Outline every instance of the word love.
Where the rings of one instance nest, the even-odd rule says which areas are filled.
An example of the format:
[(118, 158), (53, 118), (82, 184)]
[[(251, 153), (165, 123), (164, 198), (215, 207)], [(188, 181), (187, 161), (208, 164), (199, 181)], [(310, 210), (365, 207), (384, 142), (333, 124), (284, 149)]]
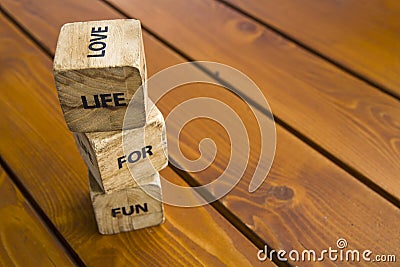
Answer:
[(104, 57), (105, 55), (106, 44), (103, 40), (107, 38), (107, 35), (101, 33), (107, 33), (108, 31), (108, 26), (105, 26), (104, 30), (100, 27), (96, 28), (92, 26), (91, 32), (91, 36), (90, 43), (88, 47), (89, 49), (92, 53), (87, 55), (87, 57)]
[[(82, 104), (84, 109), (103, 108), (111, 106), (116, 106), (114, 107), (121, 106), (125, 106), (127, 105), (125, 101), (124, 94), (125, 93), (115, 93), (111, 94), (106, 94), (94, 95), (89, 98), (93, 98), (93, 101), (90, 101), (90, 105), (86, 96), (81, 96), (81, 98)], [(109, 104), (106, 103), (111, 103)]]

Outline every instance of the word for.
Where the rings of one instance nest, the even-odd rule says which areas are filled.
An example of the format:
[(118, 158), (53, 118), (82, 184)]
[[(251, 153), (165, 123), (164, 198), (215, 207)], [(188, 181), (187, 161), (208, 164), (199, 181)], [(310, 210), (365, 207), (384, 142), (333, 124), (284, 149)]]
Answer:
[(108, 32), (108, 26), (105, 26), (104, 30), (100, 27), (96, 28), (92, 26), (91, 33), (91, 37), (90, 41), (89, 46), (88, 45), (89, 50), (93, 52), (92, 54), (88, 54), (87, 57), (104, 57), (105, 55), (106, 44), (104, 41), (100, 41), (107, 38), (107, 34), (100, 34)]
[[(143, 206), (139, 204), (134, 205), (130, 205), (127, 210), (125, 207), (120, 207), (111, 209), (111, 213), (112, 217), (117, 217), (118, 214), (122, 214), (122, 215), (129, 216), (135, 213), (138, 214), (141, 212), (148, 212), (148, 208), (147, 203), (144, 203)], [(121, 212), (122, 210), (122, 213)]]
[[(129, 154), (127, 158), (128, 162), (130, 163), (134, 163), (138, 161), (142, 158), (146, 158), (147, 154), (150, 156), (153, 155), (153, 152), (151, 151), (152, 147), (153, 146), (149, 145), (142, 148), (141, 151), (134, 151)], [(122, 164), (126, 162), (126, 157), (125, 155), (123, 156), (118, 158), (118, 166), (120, 170), (122, 168)]]
[[(93, 102), (95, 102), (91, 105), (88, 104), (87, 97), (85, 96), (81, 96), (83, 107), (85, 109), (102, 108), (112, 106), (126, 106), (126, 102), (122, 102), (126, 99), (124, 97), (120, 97), (124, 95), (124, 93), (114, 93), (112, 94), (107, 94), (93, 95)], [(111, 102), (111, 105), (106, 104)]]

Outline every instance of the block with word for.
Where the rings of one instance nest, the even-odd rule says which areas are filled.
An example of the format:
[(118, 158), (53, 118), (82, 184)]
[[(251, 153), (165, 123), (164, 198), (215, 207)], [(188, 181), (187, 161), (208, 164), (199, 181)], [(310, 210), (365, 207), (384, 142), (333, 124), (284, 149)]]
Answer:
[(144, 127), (145, 123), (147, 104), (145, 100), (147, 96), (146, 88), (141, 86), (146, 78), (146, 71), (144, 49), (140, 21), (130, 19), (66, 23), (61, 29), (58, 40), (53, 65), (54, 77), (60, 102), (67, 125), (72, 132), (110, 131), (122, 129), (125, 112), (130, 100), (132, 105), (131, 111), (135, 114), (130, 118), (129, 125), (125, 124), (126, 128)]
[[(140, 187), (127, 188), (108, 194), (104, 193), (92, 175), (89, 173), (90, 196), (99, 231), (102, 234), (112, 234), (134, 230), (161, 224), (164, 220), (164, 215), (162, 202), (150, 196)], [(146, 189), (144, 190), (151, 192), (151, 194), (161, 200), (161, 190), (159, 174), (154, 172), (151, 179), (153, 182), (142, 186)]]
[[(82, 133), (74, 133), (74, 135), (78, 148), (83, 159), (95, 178), (106, 193), (148, 183), (149, 175), (166, 167), (168, 163), (166, 133), (165, 123), (161, 113), (155, 106), (151, 110), (145, 127), (121, 131)], [(128, 143), (129, 151), (123, 152), (123, 133), (125, 139)], [(131, 177), (134, 171), (135, 180)], [(132, 171), (128, 170), (132, 167)]]

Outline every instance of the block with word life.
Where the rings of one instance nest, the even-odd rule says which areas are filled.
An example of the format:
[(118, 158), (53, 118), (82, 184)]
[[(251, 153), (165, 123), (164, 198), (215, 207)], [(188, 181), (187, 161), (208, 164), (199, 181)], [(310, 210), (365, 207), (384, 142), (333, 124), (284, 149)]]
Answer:
[[(102, 234), (112, 234), (134, 230), (161, 224), (164, 220), (163, 206), (161, 201), (161, 190), (159, 174), (157, 173), (152, 174), (153, 178), (150, 178), (154, 182), (141, 186), (145, 189), (138, 187), (127, 188), (119, 191), (115, 191), (109, 194), (104, 193), (93, 176), (89, 172), (90, 197), (92, 202), (93, 208), (99, 231)], [(146, 193), (144, 189), (152, 194), (158, 198), (156, 199)]]
[[(148, 183), (149, 175), (166, 167), (168, 163), (166, 133), (165, 123), (161, 112), (154, 106), (149, 113), (148, 119), (146, 125), (142, 128), (138, 128), (121, 131), (81, 133), (74, 133), (75, 139), (83, 159), (95, 178), (106, 193)], [(130, 150), (124, 153), (123, 144), (123, 133), (126, 144), (125, 148)]]
[(146, 71), (144, 49), (140, 21), (131, 19), (112, 20), (68, 23), (61, 28), (55, 54), (53, 65), (54, 78), (62, 110), (69, 129), (74, 132), (112, 131), (122, 129), (125, 112), (127, 107), (131, 100), (132, 107), (130, 111), (135, 114), (130, 117), (129, 124), (125, 124), (126, 129), (145, 126), (147, 103), (146, 104), (147, 93), (146, 88), (141, 86), (146, 78)]

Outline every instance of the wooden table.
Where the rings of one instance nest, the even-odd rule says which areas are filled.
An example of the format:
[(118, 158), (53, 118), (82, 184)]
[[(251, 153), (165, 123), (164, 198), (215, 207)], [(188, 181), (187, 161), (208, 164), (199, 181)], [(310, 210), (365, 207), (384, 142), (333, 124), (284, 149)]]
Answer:
[[(14, 264), (26, 266), (71, 265), (107, 266), (115, 265), (180, 266), (196, 265), (219, 266), (278, 265), (305, 266), (323, 264), (319, 262), (282, 262), (275, 258), (260, 263), (256, 253), (266, 245), (275, 250), (321, 250), (335, 247), (339, 238), (347, 239), (348, 249), (370, 250), (376, 255), (395, 255), (400, 262), (400, 35), (400, 2), (385, 0), (358, 1), (258, 1), (254, 0), (196, 1), (145, 1), (11, 0), (1, 0), (0, 29), (1, 138), (0, 199), (0, 266), (8, 266)], [(224, 63), (243, 71), (260, 87), (272, 108), (277, 126), (277, 149), (272, 169), (260, 189), (251, 194), (246, 190), (256, 167), (261, 136), (248, 107), (234, 95), (221, 88), (197, 85), (177, 89), (160, 102), (159, 108), (165, 115), (180, 102), (199, 96), (212, 97), (228, 103), (243, 119), (250, 137), (250, 161), (241, 182), (225, 197), (211, 205), (194, 208), (165, 207), (166, 221), (162, 226), (110, 236), (98, 235), (88, 193), (87, 172), (63, 119), (52, 76), (52, 59), (60, 26), (67, 22), (121, 18), (140, 18), (144, 29), (144, 38), (149, 75), (178, 63), (194, 60), (206, 60)], [(216, 160), (208, 169), (197, 173), (189, 173), (169, 167), (161, 173), (177, 184), (205, 184), (219, 176), (228, 163), (230, 147), (224, 128), (209, 120), (196, 120), (186, 126), (180, 137), (183, 153), (190, 159), (199, 157), (198, 142), (207, 136), (213, 139), (218, 149)], [(347, 264), (325, 260), (323, 266)], [(396, 263), (374, 263), (380, 266), (397, 266)], [(372, 265), (361, 260), (357, 265)]]

